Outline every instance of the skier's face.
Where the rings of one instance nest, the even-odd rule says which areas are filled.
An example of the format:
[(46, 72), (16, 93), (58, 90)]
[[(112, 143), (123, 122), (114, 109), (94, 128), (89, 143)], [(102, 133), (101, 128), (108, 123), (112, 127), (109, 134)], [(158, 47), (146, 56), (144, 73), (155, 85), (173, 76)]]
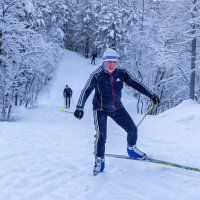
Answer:
[(105, 63), (106, 67), (106, 70), (110, 73), (112, 73), (117, 67), (117, 63), (119, 62), (115, 61), (106, 61)]

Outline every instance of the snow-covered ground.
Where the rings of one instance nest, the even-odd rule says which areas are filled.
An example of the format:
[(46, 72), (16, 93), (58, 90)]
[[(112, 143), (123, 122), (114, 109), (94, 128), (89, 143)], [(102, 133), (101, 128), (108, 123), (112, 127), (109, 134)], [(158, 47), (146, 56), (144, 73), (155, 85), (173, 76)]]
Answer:
[[(65, 85), (68, 84), (74, 91), (71, 111), (74, 111), (75, 105), (81, 90), (90, 74), (97, 66), (91, 65), (89, 60), (87, 60), (73, 52), (67, 50), (51, 84), (43, 92), (38, 101), (38, 104), (33, 107), (28, 109), (18, 108), (13, 112), (12, 122), (0, 123), (0, 200), (97, 200), (120, 200), (124, 199), (129, 200), (200, 200), (200, 173), (177, 168), (168, 167), (145, 162), (107, 158), (105, 172), (96, 176), (92, 176), (92, 171), (94, 162), (93, 151), (94, 130), (91, 100), (93, 95), (91, 95), (86, 104), (84, 118), (80, 120), (75, 119), (71, 113), (62, 112), (58, 109), (63, 106), (63, 101), (62, 93)], [(194, 102), (187, 100), (176, 107), (156, 116), (148, 116), (144, 121), (139, 128), (139, 132), (138, 147), (152, 157), (158, 159), (165, 160), (190, 166), (200, 168), (200, 105)], [(112, 121), (108, 119), (108, 137), (106, 147), (106, 153), (126, 154), (126, 133)], [(136, 123), (143, 117), (135, 113), (135, 100), (124, 91), (123, 98), (124, 104)]]

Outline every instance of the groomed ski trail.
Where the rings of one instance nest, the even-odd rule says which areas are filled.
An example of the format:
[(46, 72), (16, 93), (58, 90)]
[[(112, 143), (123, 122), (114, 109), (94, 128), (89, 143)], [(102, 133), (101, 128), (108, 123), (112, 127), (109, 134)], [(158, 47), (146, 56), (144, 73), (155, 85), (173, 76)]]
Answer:
[[(1, 189), (0, 196), (0, 200), (101, 200), (108, 200), (112, 199), (119, 200), (131, 200), (135, 199), (140, 200), (167, 200), (171, 199), (176, 200), (199, 200), (200, 193), (199, 189), (200, 181), (200, 176), (196, 173), (168, 167), (155, 165), (150, 165), (144, 162), (131, 162), (128, 160), (106, 159), (106, 165), (105, 172), (95, 176), (92, 175), (94, 161), (93, 152), (94, 136), (94, 130), (91, 100), (93, 95), (91, 95), (86, 104), (84, 118), (80, 120), (75, 119), (71, 113), (60, 112), (58, 108), (63, 107), (63, 100), (62, 93), (65, 85), (68, 83), (73, 90), (72, 108), (69, 111), (73, 111), (79, 95), (89, 75), (97, 66), (91, 65), (90, 61), (75, 53), (66, 51), (56, 73), (54, 78), (49, 86), (43, 92), (38, 100), (38, 104), (31, 108), (27, 109), (19, 109), (15, 112), (12, 123), (0, 123), (0, 185)], [(139, 133), (138, 145), (143, 150), (148, 151), (154, 157), (167, 160), (179, 159), (179, 163), (195, 166), (199, 166), (200, 162), (196, 158), (200, 156), (196, 143), (184, 150), (185, 139), (183, 144), (175, 138), (171, 132), (168, 138), (165, 133), (164, 114), (159, 117), (147, 117), (141, 126)], [(108, 118), (108, 137), (106, 147), (107, 153), (126, 154), (126, 133)], [(130, 96), (124, 94), (123, 100), (131, 115), (137, 123), (143, 116), (135, 114), (135, 110), (134, 99)], [(162, 126), (157, 124), (158, 120), (162, 122)], [(172, 131), (169, 126), (168, 131)], [(194, 154), (194, 158), (189, 156)]]

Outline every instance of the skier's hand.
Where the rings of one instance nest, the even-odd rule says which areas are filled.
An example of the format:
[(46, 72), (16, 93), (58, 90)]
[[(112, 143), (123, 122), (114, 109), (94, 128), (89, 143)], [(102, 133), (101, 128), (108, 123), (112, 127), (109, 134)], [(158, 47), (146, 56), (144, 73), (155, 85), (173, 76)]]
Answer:
[(159, 106), (160, 101), (158, 96), (154, 94), (151, 99), (154, 105), (158, 104)]
[(77, 108), (74, 113), (74, 116), (79, 119), (83, 119), (82, 118), (84, 114), (83, 108), (81, 107), (77, 107)]

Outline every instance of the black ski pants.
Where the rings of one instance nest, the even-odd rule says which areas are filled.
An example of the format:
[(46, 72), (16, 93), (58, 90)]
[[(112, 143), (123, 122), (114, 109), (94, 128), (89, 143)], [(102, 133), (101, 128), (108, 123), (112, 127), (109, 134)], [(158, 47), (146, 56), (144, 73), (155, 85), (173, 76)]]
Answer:
[(95, 66), (95, 57), (92, 57), (91, 64), (94, 63)]
[(70, 96), (66, 96), (65, 100), (66, 104), (66, 108), (69, 108), (70, 106), (71, 97)]

